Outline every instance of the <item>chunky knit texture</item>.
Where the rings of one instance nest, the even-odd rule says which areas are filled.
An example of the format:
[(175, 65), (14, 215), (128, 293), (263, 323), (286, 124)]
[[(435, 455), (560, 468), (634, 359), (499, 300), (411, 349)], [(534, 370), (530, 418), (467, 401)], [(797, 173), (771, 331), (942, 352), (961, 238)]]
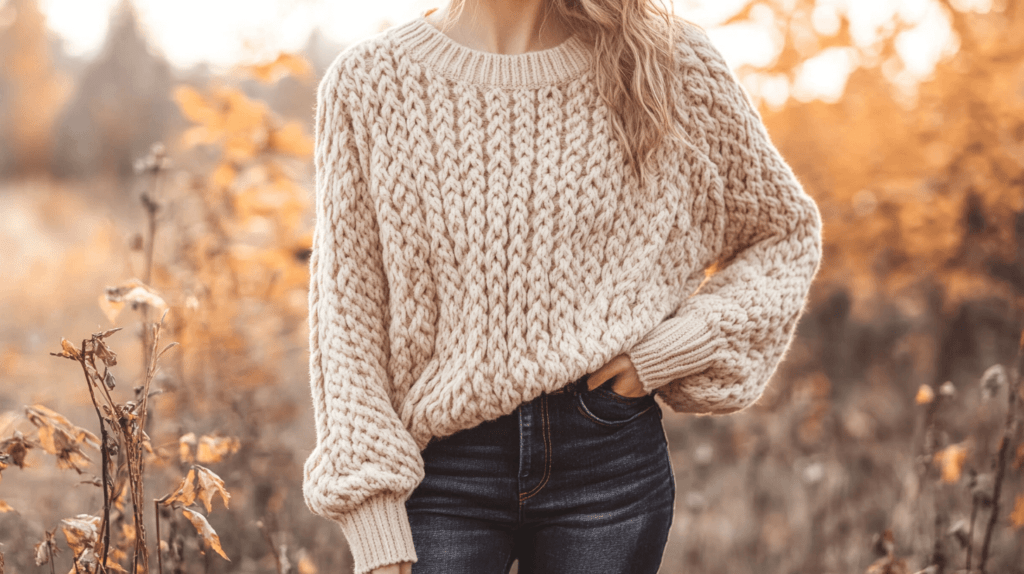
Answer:
[(457, 43), (420, 16), (349, 46), (336, 57), (319, 84), (315, 116), (315, 227), (310, 265), (309, 315), (310, 373), (317, 440), (304, 468), (304, 498), (311, 511), (339, 522), (354, 555), (357, 574), (385, 564), (416, 559), (404, 502), (424, 476), (421, 452), (428, 441), (512, 412), (518, 405), (594, 371), (622, 352), (629, 355), (645, 388), (676, 412), (729, 413), (751, 405), (761, 394), (788, 348), (822, 255), (820, 212), (771, 142), (760, 117), (718, 51), (700, 28), (681, 23), (677, 49), (678, 116), (690, 144), (671, 142), (659, 150), (654, 178), (641, 190), (611, 132), (610, 111), (596, 96), (589, 50), (577, 35), (550, 49), (511, 56), (478, 51)]

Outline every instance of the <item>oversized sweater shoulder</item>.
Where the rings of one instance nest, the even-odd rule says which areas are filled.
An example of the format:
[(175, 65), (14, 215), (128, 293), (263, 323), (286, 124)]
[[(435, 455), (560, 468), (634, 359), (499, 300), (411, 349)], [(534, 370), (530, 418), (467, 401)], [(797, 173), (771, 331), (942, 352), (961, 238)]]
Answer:
[(309, 362), (316, 443), (304, 466), (303, 492), (310, 510), (340, 523), (360, 574), (380, 565), (417, 560), (404, 503), (425, 475), (421, 452), (429, 441), (513, 412), (519, 404), (564, 386), (621, 354), (628, 354), (644, 386), (675, 412), (731, 413), (758, 400), (790, 344), (822, 255), (820, 211), (770, 140), (759, 115), (724, 60), (700, 28), (680, 22), (674, 74), (677, 117), (688, 142), (670, 140), (656, 153), (651, 176), (641, 188), (613, 134), (612, 113), (598, 98), (590, 50), (577, 34), (552, 49), (503, 56), (462, 46), (419, 16), (351, 45), (337, 55), (318, 84), (315, 114), (315, 224), (309, 270)]

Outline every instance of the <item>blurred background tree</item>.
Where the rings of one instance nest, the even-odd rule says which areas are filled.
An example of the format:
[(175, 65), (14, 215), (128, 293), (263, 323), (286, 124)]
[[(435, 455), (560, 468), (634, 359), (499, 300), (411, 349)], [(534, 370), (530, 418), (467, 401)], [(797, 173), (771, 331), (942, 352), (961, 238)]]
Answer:
[(986, 13), (956, 8), (951, 0), (937, 3), (951, 23), (959, 49), (938, 64), (930, 77), (915, 85), (896, 47), (916, 26), (898, 15), (873, 46), (860, 46), (853, 42), (845, 14), (832, 14), (837, 23), (829, 35), (818, 32), (819, 13), (833, 3), (811, 0), (764, 0), (750, 3), (727, 23), (747, 22), (758, 8), (767, 10), (783, 45), (772, 64), (746, 73), (781, 77), (794, 92), (796, 75), (813, 60), (838, 50), (857, 63), (838, 102), (788, 100), (781, 108), (764, 113), (772, 134), (812, 193), (823, 205), (832, 242), (824, 277), (848, 285), (860, 304), (921, 287), (922, 278), (941, 282), (944, 310), (984, 292), (1021, 304), (1024, 300), (1024, 62), (1024, 4), (1014, 1), (996, 2)]
[(0, 128), (0, 178), (15, 177), (44, 173), (48, 170), (47, 161), (52, 148), (54, 118), (63, 105), (70, 86), (67, 78), (54, 70), (51, 54), (56, 39), (46, 28), (44, 15), (40, 12), (34, 0), (10, 0), (0, 7)]
[(73, 98), (62, 112), (55, 128), (60, 135), (54, 150), (51, 169), (56, 176), (73, 179), (111, 173), (121, 179), (131, 177), (135, 159), (146, 154), (151, 144), (163, 138), (171, 127), (180, 128), (184, 122), (169, 97), (172, 85), (172, 73), (169, 63), (152, 49), (140, 27), (136, 11), (130, 0), (121, 0), (111, 14), (108, 35), (98, 56), (86, 66)]

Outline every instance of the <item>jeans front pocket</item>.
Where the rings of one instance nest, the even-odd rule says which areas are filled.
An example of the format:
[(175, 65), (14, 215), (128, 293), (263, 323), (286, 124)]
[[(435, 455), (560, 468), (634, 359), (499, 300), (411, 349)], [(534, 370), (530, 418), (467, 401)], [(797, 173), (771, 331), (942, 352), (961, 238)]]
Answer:
[(596, 388), (588, 390), (584, 389), (577, 396), (578, 410), (584, 417), (597, 424), (607, 427), (618, 427), (623, 426), (654, 409), (658, 408), (652, 393), (638, 397), (626, 397), (611, 390), (613, 378)]

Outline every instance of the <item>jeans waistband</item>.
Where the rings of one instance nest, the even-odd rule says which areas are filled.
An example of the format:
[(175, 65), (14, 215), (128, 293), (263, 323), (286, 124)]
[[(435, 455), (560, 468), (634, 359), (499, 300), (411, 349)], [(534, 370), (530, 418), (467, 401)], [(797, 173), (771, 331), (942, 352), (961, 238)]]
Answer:
[(584, 389), (587, 377), (587, 373), (577, 379), (547, 394), (574, 394)]

